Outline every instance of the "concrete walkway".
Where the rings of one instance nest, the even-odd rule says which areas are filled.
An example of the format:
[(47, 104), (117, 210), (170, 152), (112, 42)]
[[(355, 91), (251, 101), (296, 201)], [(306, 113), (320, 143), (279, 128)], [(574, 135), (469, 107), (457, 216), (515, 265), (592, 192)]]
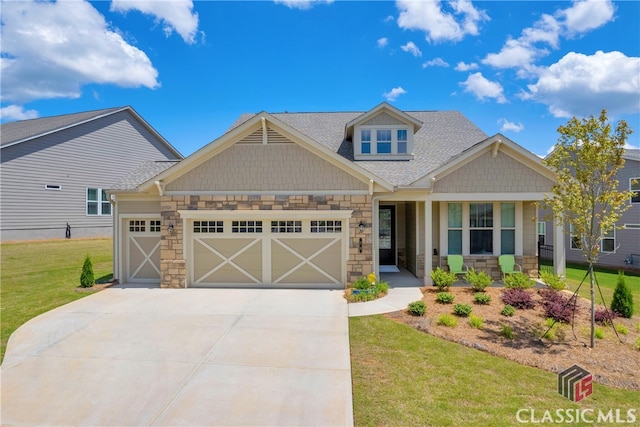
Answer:
[(379, 314), (402, 310), (406, 310), (409, 303), (417, 300), (421, 300), (423, 295), (419, 287), (400, 287), (396, 288), (390, 288), (387, 295), (385, 297), (372, 301), (360, 303), (353, 303), (349, 304), (349, 317), (354, 317)]
[(351, 426), (353, 422), (347, 307), (341, 291), (292, 290), (111, 288), (41, 315), (22, 326), (10, 338), (1, 371), (2, 389), (1, 425), (156, 426), (281, 426), (294, 425)]

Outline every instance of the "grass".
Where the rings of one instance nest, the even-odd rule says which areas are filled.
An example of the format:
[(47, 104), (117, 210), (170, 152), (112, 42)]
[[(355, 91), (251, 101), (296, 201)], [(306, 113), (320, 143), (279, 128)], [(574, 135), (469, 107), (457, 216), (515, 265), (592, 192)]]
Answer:
[[(602, 304), (610, 307), (611, 302), (615, 288), (617, 284), (618, 274), (616, 271), (596, 268), (596, 278), (605, 300), (605, 304), (602, 303), (602, 299), (597, 288), (595, 290), (596, 304)], [(583, 280), (578, 293), (580, 296), (590, 300), (590, 287), (589, 278), (584, 279), (586, 274), (586, 267), (572, 264), (567, 264), (566, 272), (567, 282), (571, 291), (575, 291)], [(634, 298), (634, 314), (640, 314), (640, 276), (633, 276), (625, 273), (625, 283), (632, 291)]]
[(0, 281), (1, 285), (0, 294), (0, 324), (0, 361), (4, 358), (7, 342), (11, 334), (21, 325), (40, 314), (90, 294), (89, 292), (76, 292), (85, 256), (89, 254), (92, 260), (96, 281), (106, 281), (112, 277), (112, 239), (91, 239), (89, 240), (61, 240), (34, 242), (7, 243), (1, 245)]
[(579, 403), (574, 403), (557, 393), (557, 376), (552, 373), (521, 365), (489, 354), (440, 339), (380, 316), (350, 318), (350, 334), (355, 426), (441, 425), (490, 426), (518, 425), (516, 414), (520, 408), (533, 408), (540, 419), (545, 410), (554, 411), (559, 408), (602, 410), (606, 412), (613, 408), (621, 408), (623, 415), (629, 409), (636, 407), (640, 397), (640, 392), (622, 390), (595, 384), (593, 394)]

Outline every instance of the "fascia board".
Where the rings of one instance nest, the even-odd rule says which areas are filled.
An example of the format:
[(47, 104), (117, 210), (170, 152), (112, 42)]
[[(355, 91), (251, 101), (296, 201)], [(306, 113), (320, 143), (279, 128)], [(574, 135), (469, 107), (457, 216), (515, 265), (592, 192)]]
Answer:
[(385, 110), (389, 112), (392, 115), (403, 121), (410, 123), (414, 125), (414, 130), (421, 127), (423, 123), (415, 118), (391, 105), (386, 102), (383, 102), (370, 110), (357, 117), (345, 125), (347, 129), (356, 125), (379, 113), (380, 111)]

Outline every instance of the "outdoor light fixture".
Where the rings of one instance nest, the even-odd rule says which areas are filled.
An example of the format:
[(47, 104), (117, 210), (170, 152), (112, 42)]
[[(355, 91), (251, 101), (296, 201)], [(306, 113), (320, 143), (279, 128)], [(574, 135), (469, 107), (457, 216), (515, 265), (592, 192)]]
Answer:
[(362, 232), (364, 231), (364, 225), (362, 221), (360, 221), (359, 226), (359, 231)]
[(173, 234), (174, 228), (173, 222), (172, 224), (171, 222), (168, 226), (168, 230), (169, 234)]

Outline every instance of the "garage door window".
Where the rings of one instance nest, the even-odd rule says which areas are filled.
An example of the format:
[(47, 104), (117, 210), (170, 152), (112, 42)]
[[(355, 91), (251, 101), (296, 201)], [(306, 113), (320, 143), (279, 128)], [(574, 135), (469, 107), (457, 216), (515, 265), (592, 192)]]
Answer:
[(262, 233), (262, 221), (232, 221), (232, 233)]
[(142, 220), (130, 220), (129, 223), (129, 231), (132, 232), (145, 232), (146, 230), (146, 221)]
[(302, 221), (271, 221), (271, 233), (302, 233)]
[(327, 221), (323, 220), (311, 220), (311, 233), (338, 233), (342, 231), (342, 220), (329, 220)]
[(223, 221), (194, 221), (193, 229), (194, 233), (223, 233), (224, 229), (223, 225)]

